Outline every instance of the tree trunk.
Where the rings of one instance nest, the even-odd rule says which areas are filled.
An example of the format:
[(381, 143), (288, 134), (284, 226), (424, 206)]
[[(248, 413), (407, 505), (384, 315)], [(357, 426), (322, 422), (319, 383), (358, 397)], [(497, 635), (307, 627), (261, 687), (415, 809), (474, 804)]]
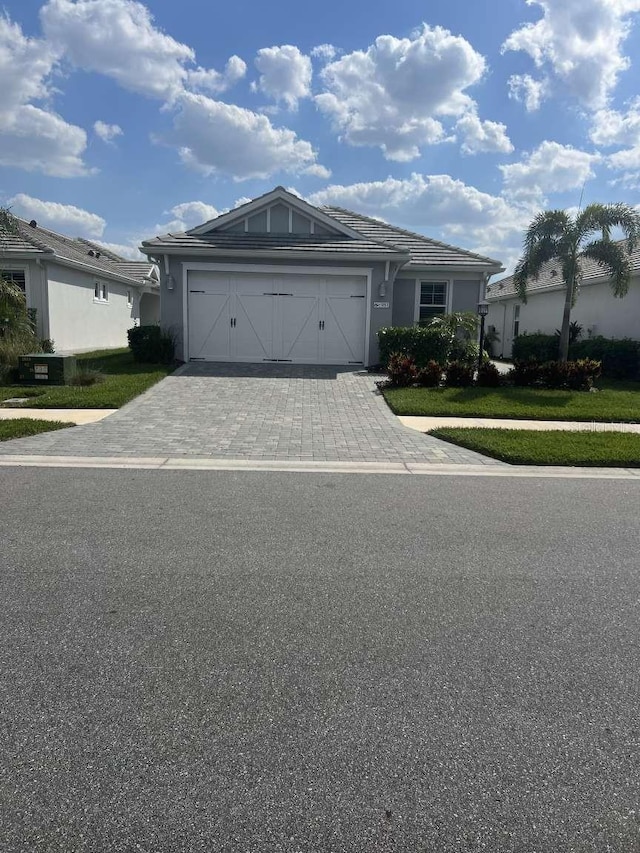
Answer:
[(567, 282), (562, 325), (559, 346), (559, 361), (564, 362), (568, 360), (569, 339), (570, 331), (570, 322), (575, 276)]

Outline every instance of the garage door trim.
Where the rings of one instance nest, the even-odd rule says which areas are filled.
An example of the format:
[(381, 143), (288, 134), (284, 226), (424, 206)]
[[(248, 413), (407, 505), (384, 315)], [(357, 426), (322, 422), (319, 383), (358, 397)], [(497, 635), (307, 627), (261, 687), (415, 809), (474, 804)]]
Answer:
[(365, 341), (364, 360), (365, 365), (369, 365), (371, 312), (371, 289), (372, 269), (363, 267), (303, 266), (274, 265), (270, 264), (240, 264), (183, 262), (182, 288), (183, 292), (183, 342), (184, 354), (188, 359), (189, 349), (188, 277), (189, 271), (234, 272), (257, 274), (263, 273), (268, 274), (297, 274), (327, 276), (333, 275), (340, 276), (360, 276), (366, 279)]

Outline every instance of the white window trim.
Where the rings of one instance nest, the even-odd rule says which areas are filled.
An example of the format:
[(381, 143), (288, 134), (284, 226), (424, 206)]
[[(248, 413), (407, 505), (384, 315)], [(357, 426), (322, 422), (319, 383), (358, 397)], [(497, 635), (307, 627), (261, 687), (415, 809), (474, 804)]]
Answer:
[[(93, 302), (97, 304), (109, 304), (109, 287), (107, 283), (100, 281), (94, 281), (94, 291)], [(96, 298), (95, 291), (97, 285), (100, 295)], [(104, 297), (102, 296), (103, 292), (106, 293)]]
[(446, 297), (445, 313), (451, 314), (453, 289), (453, 280), (442, 276), (428, 275), (415, 278), (414, 318), (414, 325), (418, 325), (420, 318), (420, 311), (421, 283), (445, 283), (447, 288)]

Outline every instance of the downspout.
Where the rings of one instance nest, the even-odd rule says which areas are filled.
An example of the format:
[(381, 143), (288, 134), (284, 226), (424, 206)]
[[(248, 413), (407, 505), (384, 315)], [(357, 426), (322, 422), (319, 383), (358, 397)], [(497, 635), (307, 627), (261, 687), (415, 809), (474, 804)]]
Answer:
[(37, 266), (40, 270), (41, 278), (42, 310), (41, 329), (42, 335), (42, 339), (51, 339), (49, 301), (48, 275), (46, 265), (42, 262), (41, 258), (36, 256), (35, 260)]

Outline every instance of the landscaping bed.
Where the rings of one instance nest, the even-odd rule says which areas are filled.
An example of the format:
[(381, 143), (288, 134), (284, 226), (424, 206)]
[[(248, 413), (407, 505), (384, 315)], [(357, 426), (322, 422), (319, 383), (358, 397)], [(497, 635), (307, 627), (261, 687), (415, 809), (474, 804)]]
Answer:
[(35, 435), (41, 433), (65, 428), (75, 426), (72, 424), (58, 421), (38, 420), (26, 418), (15, 418), (17, 419), (0, 420), (0, 441), (5, 441)]
[(509, 387), (487, 388), (476, 387), (458, 388), (383, 388), (382, 393), (394, 414), (406, 416), (447, 416), (522, 419), (618, 422), (640, 422), (640, 383), (600, 380), (598, 391), (588, 392), (540, 389), (525, 387)]
[(85, 353), (77, 356), (77, 363), (79, 370), (95, 372), (100, 380), (89, 386), (70, 385), (60, 386), (0, 386), (0, 403), (8, 399), (22, 397), (29, 397), (29, 401), (19, 405), (28, 408), (119, 408), (165, 377), (175, 369), (174, 365), (147, 364), (135, 362), (129, 348), (114, 350), (107, 350)]
[(610, 467), (640, 467), (640, 434), (617, 432), (528, 431), (522, 430), (479, 428), (438, 428), (428, 433), (435, 437), (508, 463), (519, 465), (587, 466)]

